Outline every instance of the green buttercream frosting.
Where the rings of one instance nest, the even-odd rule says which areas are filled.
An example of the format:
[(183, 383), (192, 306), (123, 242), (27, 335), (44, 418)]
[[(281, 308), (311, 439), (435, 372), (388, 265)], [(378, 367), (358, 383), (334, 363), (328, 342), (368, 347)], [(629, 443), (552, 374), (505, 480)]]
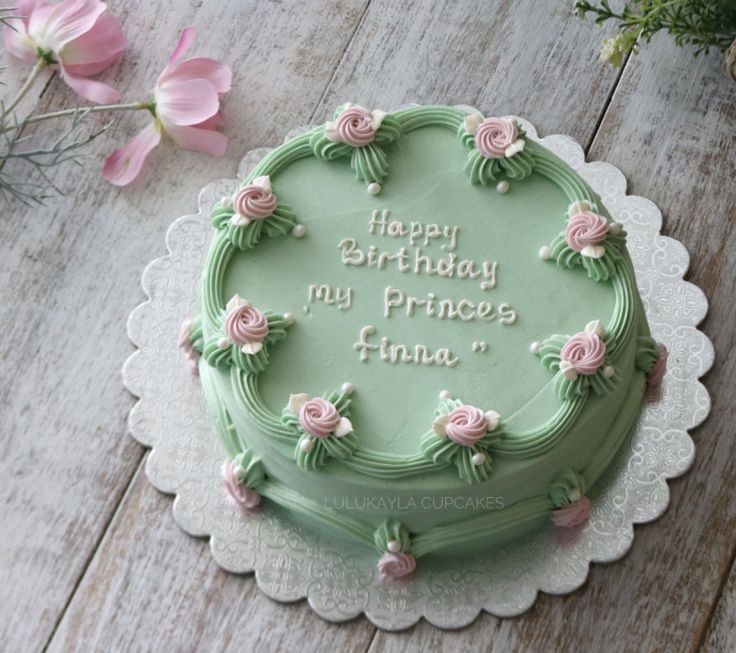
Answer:
[(269, 217), (262, 219), (254, 219), (246, 226), (239, 226), (231, 223), (234, 213), (232, 205), (225, 206), (220, 201), (214, 208), (211, 215), (212, 222), (215, 228), (224, 232), (228, 240), (238, 249), (245, 250), (252, 248), (258, 243), (263, 235), (270, 237), (285, 236), (293, 229), (297, 221), (296, 215), (289, 205), (280, 202), (274, 211)]
[(659, 348), (656, 341), (650, 336), (638, 336), (637, 342), (636, 367), (647, 374), (655, 365), (660, 355)]
[(408, 530), (397, 520), (386, 520), (374, 531), (374, 547), (380, 554), (388, 551), (389, 542), (395, 541), (399, 543), (400, 547), (398, 552), (405, 553), (409, 553), (411, 541)]
[(574, 502), (575, 492), (577, 492), (581, 497), (585, 495), (586, 490), (586, 486), (584, 478), (569, 468), (565, 468), (555, 480), (551, 483), (549, 493), (550, 498), (555, 508), (562, 508), (569, 505)]
[(265, 479), (265, 474), (261, 460), (253, 454), (253, 452), (247, 449), (234, 457), (232, 463), (234, 468), (239, 466), (243, 468), (244, 474), (240, 482), (245, 485), (256, 490), (262, 484)]
[(259, 373), (266, 369), (269, 359), (269, 346), (285, 338), (289, 324), (282, 316), (267, 310), (263, 312), (268, 324), (268, 334), (263, 340), (263, 348), (256, 353), (245, 353), (235, 343), (229, 343), (224, 348), (220, 346), (220, 340), (226, 336), (223, 327), (226, 313), (222, 314), (220, 329), (213, 332), (206, 340), (203, 352), (204, 359), (208, 364), (218, 368), (222, 368), (234, 365), (244, 371), (254, 374)]
[[(329, 161), (349, 156), (351, 166), (355, 174), (356, 179), (367, 183), (376, 182), (381, 182), (387, 177), (389, 168), (388, 158), (384, 150), (384, 146), (397, 140), (401, 133), (401, 126), (398, 120), (388, 113), (383, 119), (375, 133), (375, 137), (371, 143), (361, 146), (355, 146), (339, 141), (330, 139), (326, 136), (324, 127), (314, 131), (310, 138), (309, 143), (313, 153), (317, 158)], [(334, 119), (338, 118), (344, 107), (340, 107), (334, 114)]]

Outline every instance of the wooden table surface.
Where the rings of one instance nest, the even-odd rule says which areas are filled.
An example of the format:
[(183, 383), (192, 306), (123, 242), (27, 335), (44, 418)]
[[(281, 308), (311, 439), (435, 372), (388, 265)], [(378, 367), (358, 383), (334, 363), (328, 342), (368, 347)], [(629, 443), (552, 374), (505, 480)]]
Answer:
[[(235, 84), (224, 105), (230, 150), (221, 160), (163, 145), (150, 158), (145, 177), (123, 191), (106, 184), (98, 173), (105, 155), (144, 124), (143, 115), (126, 115), (119, 128), (94, 142), (84, 168), (67, 167), (56, 178), (68, 195), (51, 199), (45, 207), (5, 206), (0, 228), (0, 645), (2, 651), (253, 651), (305, 651), (562, 650), (645, 651), (736, 650), (736, 443), (734, 425), (736, 290), (731, 262), (736, 254), (736, 85), (725, 77), (718, 54), (696, 59), (666, 38), (656, 38), (619, 71), (598, 62), (599, 43), (612, 31), (572, 17), (571, 2), (371, 0), (180, 0), (173, 2), (132, 1), (111, 3), (132, 45), (126, 58), (102, 76), (115, 82), (128, 101), (144, 99), (184, 25), (193, 24), (200, 30), (195, 53), (219, 58), (234, 68)], [(363, 617), (338, 625), (322, 621), (303, 601), (281, 606), (261, 594), (251, 576), (230, 576), (214, 564), (206, 542), (184, 534), (172, 519), (172, 499), (155, 491), (144, 476), (145, 450), (127, 434), (126, 417), (134, 401), (121, 384), (121, 366), (133, 349), (124, 332), (127, 315), (141, 301), (140, 274), (145, 265), (164, 251), (164, 232), (173, 219), (194, 209), (198, 190), (208, 180), (232, 176), (241, 156), (252, 147), (278, 144), (291, 126), (325, 120), (334, 107), (346, 100), (392, 108), (406, 102), (471, 104), (491, 114), (515, 113), (529, 118), (541, 134), (569, 133), (586, 148), (589, 160), (606, 160), (624, 171), (633, 193), (652, 199), (664, 212), (664, 232), (683, 242), (692, 256), (689, 276), (710, 298), (710, 312), (702, 327), (716, 345), (716, 367), (704, 378), (714, 403), (710, 419), (692, 433), (698, 452), (691, 472), (671, 484), (672, 504), (663, 519), (637, 529), (633, 549), (620, 563), (593, 567), (587, 585), (567, 597), (542, 596), (525, 616), (501, 621), (485, 613), (463, 631), (442, 632), (424, 622), (402, 633), (379, 632)], [(28, 100), (41, 110), (76, 105), (73, 95), (54, 77)]]

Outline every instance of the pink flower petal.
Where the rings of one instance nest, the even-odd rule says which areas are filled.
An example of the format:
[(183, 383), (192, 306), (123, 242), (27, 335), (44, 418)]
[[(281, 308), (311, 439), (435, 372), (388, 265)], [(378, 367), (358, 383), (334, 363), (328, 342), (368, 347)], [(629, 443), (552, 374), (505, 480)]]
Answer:
[(163, 78), (185, 53), (190, 48), (196, 37), (196, 28), (193, 26), (188, 26), (182, 30), (179, 40), (164, 69), (159, 79)]
[(117, 19), (108, 13), (104, 13), (100, 16), (92, 29), (65, 45), (60, 53), (60, 57), (67, 69), (74, 74), (86, 76), (96, 74), (106, 69), (121, 57), (128, 44)]
[(119, 93), (112, 87), (104, 83), (92, 80), (72, 74), (62, 63), (60, 69), (63, 78), (70, 87), (81, 96), (92, 102), (100, 104), (106, 104), (118, 102), (120, 98)]
[(193, 79), (205, 79), (213, 85), (218, 94), (223, 94), (229, 91), (231, 86), (232, 73), (229, 67), (213, 59), (202, 57), (194, 57), (186, 60), (166, 71), (159, 79), (159, 84), (177, 81), (185, 81)]
[(195, 127), (211, 130), (220, 127), (224, 126), (224, 117), (222, 111), (219, 111), (212, 116), (204, 121), (192, 126)]
[(3, 27), (3, 39), (6, 50), (13, 56), (19, 59), (33, 63), (37, 60), (37, 56), (34, 45), (28, 36), (25, 22), (19, 19), (13, 19), (8, 21)]
[(114, 185), (124, 186), (130, 183), (137, 177), (148, 154), (160, 142), (161, 136), (160, 130), (156, 122), (152, 122), (128, 143), (111, 154), (105, 162), (103, 169), (103, 177)]
[(214, 156), (223, 156), (226, 151), (228, 140), (224, 134), (216, 131), (195, 126), (167, 126), (166, 130), (168, 134), (179, 146)]
[(59, 52), (65, 44), (81, 36), (92, 29), (101, 14), (106, 10), (107, 6), (99, 0), (63, 0), (59, 3), (48, 3), (38, 4), (31, 14), (28, 27), (29, 34), (38, 46), (46, 48), (54, 52)]
[(168, 82), (156, 88), (156, 114), (167, 129), (171, 125), (195, 125), (204, 121), (216, 114), (219, 109), (219, 99), (214, 86), (209, 82), (203, 79), (193, 79), (185, 81), (174, 81)]

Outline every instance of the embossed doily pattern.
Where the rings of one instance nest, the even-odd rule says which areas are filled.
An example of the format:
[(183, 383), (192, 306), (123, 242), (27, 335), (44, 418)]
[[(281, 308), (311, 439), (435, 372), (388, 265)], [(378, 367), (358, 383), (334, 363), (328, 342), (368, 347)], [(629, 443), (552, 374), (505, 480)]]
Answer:
[[(710, 406), (709, 394), (698, 380), (713, 363), (713, 348), (707, 337), (696, 328), (707, 312), (707, 300), (699, 288), (683, 280), (690, 258), (681, 243), (660, 234), (661, 213), (649, 199), (627, 195), (624, 175), (614, 166), (600, 162), (585, 163), (583, 149), (570, 137), (555, 135), (540, 139), (531, 123), (519, 118), (526, 133), (572, 166), (594, 188), (614, 218), (624, 225), (629, 235), (628, 244), (653, 336), (666, 344), (671, 356), (660, 402), (646, 406), (630, 441), (597, 486), (590, 524), (573, 540), (564, 540), (550, 528), (534, 534), (514, 547), (450, 563), (427, 557), (410, 580), (387, 583), (378, 580), (373, 552), (311, 533), (271, 506), (244, 520), (226, 499), (218, 470), (224, 455), (208, 417), (202, 390), (189, 374), (176, 343), (182, 318), (194, 314), (199, 283), (212, 231), (207, 215), (214, 202), (237, 185), (237, 179), (221, 180), (205, 187), (200, 193), (197, 213), (179, 218), (169, 228), (166, 239), (167, 254), (147, 265), (141, 281), (148, 299), (130, 314), (127, 333), (138, 349), (126, 362), (123, 372), (125, 385), (139, 398), (128, 419), (131, 434), (151, 449), (145, 472), (158, 490), (175, 495), (174, 509), (176, 521), (191, 535), (209, 536), (213, 555), (220, 566), (233, 572), (255, 572), (259, 587), (275, 600), (288, 601), (306, 597), (314, 610), (328, 620), (341, 621), (362, 613), (383, 629), (404, 629), (423, 617), (439, 627), (459, 627), (471, 622), (482, 609), (498, 616), (518, 615), (531, 607), (539, 590), (555, 594), (569, 593), (585, 582), (590, 563), (615, 561), (629, 549), (633, 540), (633, 524), (651, 521), (663, 512), (669, 501), (667, 480), (687, 471), (695, 451), (687, 431), (706, 419)], [(270, 150), (258, 149), (245, 156), (238, 170), (242, 177)]]

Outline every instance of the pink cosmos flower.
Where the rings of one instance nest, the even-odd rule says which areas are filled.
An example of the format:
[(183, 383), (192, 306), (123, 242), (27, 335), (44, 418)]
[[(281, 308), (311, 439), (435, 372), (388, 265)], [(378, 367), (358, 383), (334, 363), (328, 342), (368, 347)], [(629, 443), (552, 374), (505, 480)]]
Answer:
[(166, 66), (157, 81), (151, 106), (154, 120), (129, 142), (109, 156), (103, 167), (103, 176), (114, 185), (123, 186), (133, 181), (139, 173), (146, 156), (159, 143), (163, 131), (176, 143), (182, 147), (217, 156), (224, 155), (227, 145), (227, 138), (217, 130), (223, 123), (219, 100), (230, 90), (232, 76), (230, 68), (213, 59), (201, 57), (181, 59), (194, 41), (196, 32), (194, 27), (187, 27), (182, 32), (179, 41)]
[(106, 12), (107, 5), (99, 0), (63, 0), (58, 3), (47, 0), (16, 0), (14, 14), (23, 17), (9, 20), (3, 27), (3, 37), (6, 49), (14, 56), (22, 60), (34, 63), (41, 59), (51, 66), (58, 69), (66, 83), (81, 96), (95, 103), (110, 103), (119, 101), (119, 93), (107, 84), (85, 78), (101, 72), (117, 61), (122, 55), (128, 44), (116, 18)]

